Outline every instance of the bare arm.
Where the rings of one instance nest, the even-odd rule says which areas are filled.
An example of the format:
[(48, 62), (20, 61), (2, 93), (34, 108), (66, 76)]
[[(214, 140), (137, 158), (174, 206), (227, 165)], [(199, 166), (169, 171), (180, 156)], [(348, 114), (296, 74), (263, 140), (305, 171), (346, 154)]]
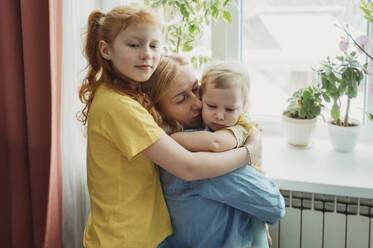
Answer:
[(237, 146), (237, 142), (233, 132), (229, 130), (224, 129), (214, 132), (205, 131), (183, 132), (178, 132), (171, 135), (172, 138), (185, 148), (190, 151), (204, 151), (219, 152), (229, 150), (234, 148)]
[(253, 128), (253, 132), (251, 136), (246, 140), (245, 145), (247, 148), (249, 152), (249, 163), (256, 161), (257, 159), (261, 157), (262, 149), (262, 133), (261, 135), (262, 130), (257, 126), (259, 125), (254, 125)]
[(169, 136), (164, 134), (160, 139), (143, 151), (142, 154), (172, 174), (187, 181), (214, 177), (219, 176), (234, 170), (248, 163), (248, 153), (245, 147), (235, 149), (224, 152), (215, 153), (203, 152), (196, 152), (194, 153), (187, 150), (180, 145)]

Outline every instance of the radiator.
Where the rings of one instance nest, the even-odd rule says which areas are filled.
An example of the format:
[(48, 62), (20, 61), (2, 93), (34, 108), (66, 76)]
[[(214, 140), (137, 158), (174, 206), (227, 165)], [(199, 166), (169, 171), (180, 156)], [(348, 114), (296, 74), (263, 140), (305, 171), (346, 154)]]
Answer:
[(286, 202), (286, 214), (284, 218), (274, 226), (270, 226), (270, 232), (273, 243), (272, 248), (373, 248), (373, 233), (372, 229), (373, 205), (373, 199), (358, 198), (321, 194), (281, 190)]

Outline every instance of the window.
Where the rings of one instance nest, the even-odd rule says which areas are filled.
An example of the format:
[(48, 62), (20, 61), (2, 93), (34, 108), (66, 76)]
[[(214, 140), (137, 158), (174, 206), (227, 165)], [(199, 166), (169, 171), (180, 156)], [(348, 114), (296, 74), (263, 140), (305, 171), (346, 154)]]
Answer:
[[(256, 117), (261, 116), (279, 117), (285, 109), (288, 99), (295, 90), (309, 84), (317, 82), (319, 76), (311, 68), (315, 68), (328, 56), (333, 57), (341, 53), (338, 46), (340, 38), (345, 33), (334, 25), (348, 24), (351, 32), (355, 37), (361, 34), (366, 34), (368, 29), (360, 7), (360, 1), (340, 0), (284, 0), (280, 1), (272, 0), (255, 1), (251, 0), (239, 1), (240, 15), (240, 21), (235, 24), (240, 30), (239, 35), (228, 35), (227, 45), (238, 44), (240, 58), (249, 71), (251, 78), (251, 114)], [(368, 110), (367, 103), (371, 105), (373, 100), (367, 99), (369, 87), (364, 79), (360, 86), (358, 97), (352, 100), (350, 115), (355, 119), (363, 120), (364, 112)], [(365, 60), (365, 55), (360, 57)], [(329, 111), (325, 111), (328, 117)], [(372, 112), (372, 105), (369, 111)]]

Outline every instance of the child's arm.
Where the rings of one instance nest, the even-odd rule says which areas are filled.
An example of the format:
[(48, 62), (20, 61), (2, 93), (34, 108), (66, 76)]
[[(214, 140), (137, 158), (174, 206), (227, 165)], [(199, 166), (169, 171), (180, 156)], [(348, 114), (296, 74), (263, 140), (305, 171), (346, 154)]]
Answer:
[(185, 148), (190, 151), (204, 151), (219, 152), (229, 150), (234, 148), (238, 145), (235, 137), (232, 131), (225, 129), (222, 130), (219, 130), (215, 132), (204, 131), (184, 132), (178, 132), (171, 135), (171, 137)]

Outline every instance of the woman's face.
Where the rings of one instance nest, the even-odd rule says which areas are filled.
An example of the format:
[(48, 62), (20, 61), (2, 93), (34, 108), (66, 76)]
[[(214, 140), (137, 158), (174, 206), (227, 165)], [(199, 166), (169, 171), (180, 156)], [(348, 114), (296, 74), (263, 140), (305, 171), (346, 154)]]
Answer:
[(202, 105), (199, 94), (199, 88), (198, 81), (191, 67), (187, 65), (181, 67), (178, 73), (171, 84), (169, 89), (159, 102), (160, 109), (164, 116), (170, 119), (176, 120), (185, 128), (200, 128), (202, 123), (201, 117), (201, 113)]

